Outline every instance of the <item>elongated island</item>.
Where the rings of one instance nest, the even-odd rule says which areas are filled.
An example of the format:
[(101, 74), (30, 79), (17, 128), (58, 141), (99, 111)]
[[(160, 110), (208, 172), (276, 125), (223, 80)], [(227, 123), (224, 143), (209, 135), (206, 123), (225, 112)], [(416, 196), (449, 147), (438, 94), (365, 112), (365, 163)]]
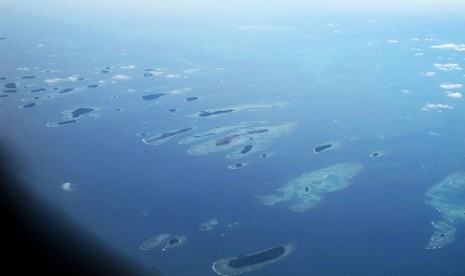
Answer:
[(282, 245), (267, 249), (247, 255), (241, 255), (234, 257), (230, 257), (214, 262), (212, 268), (217, 274), (226, 276), (229, 275), (236, 275), (248, 271), (254, 270), (273, 263), (286, 257), (293, 251), (295, 250), (296, 244), (290, 243)]

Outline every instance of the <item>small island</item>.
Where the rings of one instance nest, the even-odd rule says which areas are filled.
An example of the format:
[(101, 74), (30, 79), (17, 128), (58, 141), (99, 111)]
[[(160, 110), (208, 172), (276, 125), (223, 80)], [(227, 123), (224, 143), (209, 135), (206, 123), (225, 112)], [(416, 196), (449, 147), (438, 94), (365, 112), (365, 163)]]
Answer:
[(191, 96), (193, 97), (188, 97), (184, 100), (188, 101), (186, 102), (198, 100), (200, 98), (196, 96)]
[(31, 108), (37, 105), (35, 104), (37, 103), (31, 102), (33, 103), (29, 103), (21, 106), (21, 108), (26, 109), (27, 108)]
[(165, 142), (172, 137), (177, 135), (191, 130), (195, 128), (193, 127), (186, 127), (188, 128), (184, 128), (176, 130), (169, 131), (164, 133), (160, 135), (158, 135), (147, 137), (143, 139), (143, 142), (150, 145), (158, 145)]
[(68, 88), (64, 89), (57, 94), (63, 94), (68, 93), (74, 91), (74, 89), (72, 88)]
[(291, 252), (295, 250), (295, 244), (292, 243), (278, 246), (247, 255), (240, 255), (236, 257), (231, 257), (227, 258), (214, 262), (212, 268), (217, 274), (226, 276), (239, 274), (243, 272), (254, 270), (264, 266), (269, 265), (288, 256)]
[(71, 112), (71, 117), (73, 118), (77, 118), (87, 113), (89, 113), (95, 110), (92, 108), (78, 108), (72, 111)]
[(228, 168), (234, 170), (242, 168), (247, 165), (245, 164), (247, 163), (236, 163), (238, 164), (233, 164), (228, 166)]
[(370, 156), (371, 157), (381, 157), (385, 155), (386, 155), (386, 151), (382, 150), (380, 151), (376, 151), (371, 153)]
[(161, 97), (166, 95), (166, 93), (157, 93), (153, 94), (149, 94), (141, 97), (143, 98), (141, 99), (148, 100), (155, 100)]
[(187, 239), (187, 237), (185, 236), (173, 236), (166, 242), (164, 247), (163, 247), (162, 251), (165, 251), (179, 246), (185, 243)]
[(330, 144), (323, 144), (325, 145), (321, 145), (314, 148), (314, 152), (317, 153), (321, 152), (330, 148), (334, 145)]
[(15, 89), (17, 88), (17, 84), (15, 82), (12, 82), (5, 84), (4, 87), (10, 89)]
[(99, 114), (94, 114), (94, 111), (98, 110), (98, 108), (92, 107), (77, 107), (79, 108), (74, 108), (66, 110), (62, 112), (63, 116), (62, 120), (57, 122), (51, 122), (47, 123), (48, 128), (49, 127), (56, 127), (73, 124), (77, 123), (79, 119), (80, 120), (87, 117), (97, 117), (98, 115)]
[(209, 117), (211, 116), (225, 114), (230, 113), (234, 111), (234, 109), (227, 109), (225, 110), (207, 111), (202, 111), (197, 115), (200, 117)]
[(253, 146), (254, 145), (248, 145), (246, 146), (242, 149), (240, 153), (243, 154), (245, 154), (252, 150)]
[(65, 125), (69, 125), (72, 124), (77, 123), (77, 120), (64, 120), (66, 121), (52, 122), (47, 123), (47, 127), (57, 127)]

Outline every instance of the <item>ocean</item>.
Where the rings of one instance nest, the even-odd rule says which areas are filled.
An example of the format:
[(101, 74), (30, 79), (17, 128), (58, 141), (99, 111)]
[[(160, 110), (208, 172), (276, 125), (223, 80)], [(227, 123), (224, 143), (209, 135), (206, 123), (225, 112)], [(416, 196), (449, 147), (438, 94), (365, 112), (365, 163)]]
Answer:
[[(465, 238), (463, 222), (458, 222), (454, 241), (441, 249), (425, 250), (434, 230), (430, 222), (440, 219), (440, 213), (425, 203), (425, 191), (451, 173), (464, 170), (465, 157), (463, 153), (465, 106), (461, 97), (465, 51), (433, 46), (465, 43), (462, 19), (399, 18), (379, 15), (341, 16), (331, 14), (298, 18), (274, 18), (245, 23), (226, 19), (215, 24), (207, 20), (179, 20), (169, 17), (144, 17), (129, 19), (95, 18), (73, 19), (34, 16), (10, 8), (2, 14), (0, 34), (0, 72), (2, 91), (0, 101), (0, 138), (12, 145), (24, 162), (25, 177), (32, 190), (121, 252), (147, 265), (156, 267), (167, 275), (215, 275), (211, 265), (217, 260), (255, 252), (287, 243), (295, 243), (297, 249), (284, 259), (246, 273), (256, 275), (465, 275)], [(326, 194), (314, 207), (302, 212), (291, 212), (289, 202), (266, 206), (257, 196), (272, 194), (291, 180), (303, 174), (337, 164), (351, 162), (362, 164), (363, 170), (351, 179), (348, 188)], [(257, 150), (239, 159), (226, 158), (229, 150), (190, 156), (188, 149), (210, 138), (189, 144), (179, 144), (181, 139), (223, 127), (253, 123), (259, 126), (292, 125), (291, 130), (272, 137), (258, 135), (247, 137)], [(187, 236), (186, 243), (162, 252), (163, 244), (146, 251), (139, 249), (143, 241), (167, 232), (173, 237)], [(157, 145), (143, 143), (143, 137), (155, 137), (187, 127), (194, 129), (174, 135)], [(92, 113), (67, 119), (61, 112), (91, 107)], [(215, 218), (219, 222), (209, 231), (199, 230), (200, 224)], [(206, 118), (198, 116), (200, 111), (235, 110)], [(331, 150), (314, 153), (314, 147), (332, 144)], [(156, 100), (143, 100), (144, 95), (165, 93)], [(12, 82), (17, 84), (16, 93), (4, 86)], [(69, 93), (59, 93), (69, 88), (75, 89)], [(30, 103), (36, 106), (18, 108)], [(199, 97), (188, 102), (187, 97)], [(72, 123), (58, 124), (75, 119)]]

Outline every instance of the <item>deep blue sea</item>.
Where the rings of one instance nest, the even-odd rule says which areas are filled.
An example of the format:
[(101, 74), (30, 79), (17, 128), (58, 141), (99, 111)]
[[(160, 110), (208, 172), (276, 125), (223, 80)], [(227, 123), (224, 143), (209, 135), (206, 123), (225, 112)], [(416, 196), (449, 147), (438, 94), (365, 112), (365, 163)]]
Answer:
[[(336, 14), (239, 22), (233, 19), (216, 22), (162, 17), (73, 19), (33, 16), (10, 8), (0, 16), (0, 42), (0, 138), (13, 146), (24, 160), (27, 170), (24, 175), (33, 190), (120, 251), (146, 264), (155, 266), (168, 275), (216, 275), (211, 268), (213, 262), (228, 257), (251, 253), (289, 242), (296, 243), (296, 250), (284, 259), (243, 275), (465, 275), (465, 225), (459, 225), (453, 243), (435, 251), (425, 249), (434, 230), (431, 221), (440, 219), (440, 214), (425, 202), (425, 191), (451, 173), (465, 170), (465, 103), (458, 95), (464, 92), (460, 85), (445, 90), (441, 85), (465, 84), (465, 45), (462, 50), (432, 47), (445, 44), (464, 45), (464, 18), (401, 17), (376, 15), (343, 16)], [(182, 138), (218, 127), (233, 125), (242, 122), (290, 123), (295, 126), (290, 133), (274, 138), (266, 147), (267, 159), (252, 154), (239, 160), (226, 159), (227, 151), (191, 156), (186, 152), (193, 144), (178, 144)], [(289, 203), (266, 206), (255, 196), (270, 194), (301, 174), (348, 161), (363, 164), (363, 171), (353, 178), (350, 187), (327, 195), (315, 207), (299, 213), (288, 210)], [(142, 242), (162, 233), (188, 236), (181, 246), (162, 252), (160, 246), (148, 251), (138, 249)], [(92, 113), (78, 118), (76, 123), (47, 128), (48, 123), (64, 122), (62, 111), (83, 107), (95, 109)], [(177, 135), (158, 145), (143, 144), (143, 135), (157, 135), (188, 127), (196, 128)], [(236, 112), (205, 118), (197, 116), (200, 111), (230, 108), (238, 108)], [(215, 217), (219, 223), (212, 231), (199, 231), (199, 225)], [(327, 143), (338, 144), (336, 149), (314, 153), (314, 147)], [(141, 97), (156, 93), (168, 94), (150, 102)], [(227, 166), (243, 161), (247, 166), (233, 170)], [(255, 104), (268, 106), (252, 110), (239, 108)], [(4, 85), (16, 83), (16, 93)], [(378, 157), (369, 157), (374, 152), (383, 153)], [(72, 93), (58, 93), (72, 87)], [(146, 72), (159, 72), (144, 78)], [(187, 102), (186, 97), (199, 97)], [(35, 102), (33, 107), (20, 107)]]

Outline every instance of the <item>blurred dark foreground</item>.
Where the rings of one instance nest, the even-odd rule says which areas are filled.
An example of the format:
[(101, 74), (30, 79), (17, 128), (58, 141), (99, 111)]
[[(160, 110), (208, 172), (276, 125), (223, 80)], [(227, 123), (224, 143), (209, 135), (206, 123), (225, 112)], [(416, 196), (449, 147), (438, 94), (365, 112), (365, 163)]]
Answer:
[(0, 203), (2, 263), (2, 271), (9, 271), (16, 275), (32, 273), (38, 275), (57, 275), (107, 275), (163, 275), (156, 268), (144, 266), (118, 252), (97, 238), (88, 231), (69, 218), (61, 211), (56, 209), (33, 193), (33, 189), (28, 189), (30, 183), (25, 183), (22, 178), (20, 161), (0, 140)]

